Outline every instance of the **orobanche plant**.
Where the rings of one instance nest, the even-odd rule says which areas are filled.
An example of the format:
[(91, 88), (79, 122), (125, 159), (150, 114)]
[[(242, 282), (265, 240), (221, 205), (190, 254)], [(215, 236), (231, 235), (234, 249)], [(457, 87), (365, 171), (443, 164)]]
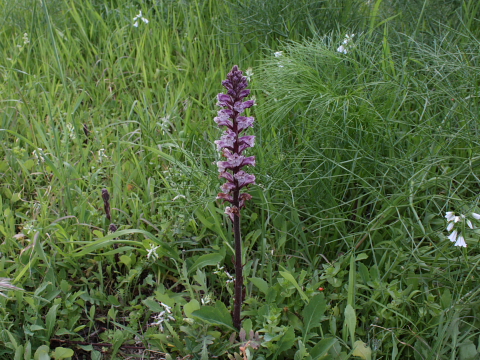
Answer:
[(228, 180), (221, 186), (222, 192), (216, 197), (232, 204), (226, 207), (225, 212), (230, 218), (233, 223), (235, 246), (235, 297), (233, 323), (238, 330), (241, 326), (241, 319), (240, 314), (243, 301), (243, 278), (242, 249), (240, 225), (240, 211), (245, 205), (245, 201), (251, 199), (251, 195), (240, 190), (248, 185), (255, 183), (255, 176), (242, 170), (245, 165), (255, 166), (255, 157), (242, 155), (245, 150), (254, 146), (255, 136), (251, 135), (241, 135), (245, 130), (253, 126), (254, 118), (242, 116), (243, 112), (254, 105), (254, 100), (243, 101), (250, 93), (247, 79), (235, 64), (222, 84), (227, 90), (226, 94), (218, 94), (218, 105), (222, 108), (214, 119), (217, 125), (227, 127), (220, 139), (214, 142), (227, 160), (217, 162), (220, 177)]

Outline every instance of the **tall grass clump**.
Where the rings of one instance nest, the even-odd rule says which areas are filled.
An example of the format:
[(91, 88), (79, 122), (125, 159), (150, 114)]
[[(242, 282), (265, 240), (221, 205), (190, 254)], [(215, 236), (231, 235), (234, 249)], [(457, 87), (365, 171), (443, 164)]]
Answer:
[[(401, 276), (416, 278), (418, 272), (427, 274), (442, 273), (441, 286), (456, 294), (457, 302), (478, 289), (465, 275), (459, 276), (458, 271), (477, 261), (477, 237), (473, 236), (469, 242), (471, 257), (462, 260), (446, 248), (442, 216), (450, 208), (475, 209), (478, 205), (478, 179), (475, 169), (478, 164), (479, 135), (478, 118), (478, 41), (467, 33), (463, 35), (467, 39), (460, 48), (451, 42), (448, 35), (440, 36), (432, 45), (398, 34), (391, 38), (386, 30), (382, 36), (355, 36), (346, 55), (336, 50), (344, 37), (329, 36), (299, 43), (286, 42), (281, 55), (264, 61), (261, 68), (258, 87), (266, 104), (261, 113), (270, 121), (261, 121), (262, 142), (272, 145), (257, 156), (259, 168), (265, 171), (264, 183), (269, 195), (272, 222), (279, 236), (286, 234), (285, 242), (279, 250), (301, 257), (306, 265), (322, 263), (326, 258), (332, 261), (350, 250), (363, 250), (372, 256), (370, 266), (388, 265), (382, 278)], [(297, 214), (299, 220), (283, 225), (290, 213)], [(462, 307), (463, 316), (474, 314), (468, 306)], [(411, 313), (411, 325), (417, 327), (416, 314)], [(363, 307), (373, 303), (366, 298)], [(404, 289), (412, 285), (406, 279)]]

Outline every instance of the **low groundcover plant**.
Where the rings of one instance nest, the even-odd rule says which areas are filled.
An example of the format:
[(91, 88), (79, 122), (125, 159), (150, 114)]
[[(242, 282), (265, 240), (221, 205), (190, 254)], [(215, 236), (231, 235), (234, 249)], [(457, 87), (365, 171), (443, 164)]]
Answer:
[(226, 94), (218, 94), (218, 105), (224, 109), (218, 110), (218, 116), (214, 119), (217, 125), (227, 127), (220, 140), (214, 142), (227, 160), (218, 162), (219, 177), (228, 180), (221, 186), (222, 192), (218, 194), (217, 198), (231, 203), (231, 206), (226, 207), (225, 212), (232, 219), (235, 242), (235, 299), (233, 321), (235, 327), (240, 330), (241, 322), (240, 313), (243, 300), (242, 250), (240, 226), (240, 209), (245, 206), (245, 201), (251, 199), (251, 195), (240, 190), (250, 184), (255, 184), (255, 176), (240, 169), (247, 165), (255, 166), (255, 156), (245, 157), (243, 151), (254, 146), (255, 136), (251, 135), (240, 136), (243, 131), (253, 126), (254, 118), (240, 115), (247, 109), (254, 105), (254, 100), (243, 101), (250, 93), (247, 79), (235, 64), (222, 84), (227, 90)]

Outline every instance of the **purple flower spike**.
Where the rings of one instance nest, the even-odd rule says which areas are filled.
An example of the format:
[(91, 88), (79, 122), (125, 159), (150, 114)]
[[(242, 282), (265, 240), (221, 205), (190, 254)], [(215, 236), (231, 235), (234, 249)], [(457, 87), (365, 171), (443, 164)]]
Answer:
[(250, 94), (250, 90), (246, 88), (248, 84), (247, 79), (238, 68), (238, 66), (234, 66), (222, 84), (227, 90), (226, 94), (217, 94), (218, 106), (224, 108), (218, 111), (218, 116), (213, 119), (220, 126), (225, 126), (226, 128), (222, 136), (215, 143), (227, 161), (218, 161), (219, 177), (227, 180), (221, 187), (222, 192), (216, 198), (228, 202), (232, 205), (225, 208), (225, 212), (233, 223), (233, 230), (235, 242), (235, 290), (234, 301), (233, 324), (239, 331), (241, 327), (241, 310), (244, 299), (241, 231), (240, 226), (240, 210), (245, 206), (245, 202), (253, 197), (246, 192), (240, 193), (241, 189), (255, 183), (255, 176), (242, 170), (243, 166), (255, 166), (255, 156), (243, 156), (243, 151), (254, 146), (256, 136), (250, 135), (239, 136), (244, 130), (253, 127), (254, 117), (240, 116), (244, 111), (254, 105), (254, 100), (243, 101)]
[(254, 146), (255, 142), (255, 136), (251, 135), (240, 136), (240, 133), (249, 128), (253, 127), (254, 117), (240, 116), (244, 111), (254, 105), (254, 100), (250, 100), (244, 101), (245, 97), (250, 96), (250, 90), (246, 89), (248, 85), (247, 79), (238, 68), (238, 66), (234, 66), (222, 84), (227, 89), (227, 93), (222, 93), (217, 95), (217, 105), (224, 108), (218, 111), (218, 116), (213, 119), (220, 126), (225, 126), (226, 129), (220, 139), (215, 142), (219, 151), (221, 151), (227, 161), (218, 161), (217, 165), (220, 173), (219, 177), (223, 178), (227, 181), (221, 188), (223, 192), (218, 194), (217, 198), (231, 203), (233, 205), (226, 208), (225, 212), (233, 222), (235, 216), (240, 216), (240, 210), (244, 205), (245, 201), (251, 199), (250, 195), (245, 193), (241, 194), (239, 190), (255, 182), (255, 176), (247, 173), (241, 169), (245, 166), (255, 166), (255, 157), (241, 155), (245, 150)]

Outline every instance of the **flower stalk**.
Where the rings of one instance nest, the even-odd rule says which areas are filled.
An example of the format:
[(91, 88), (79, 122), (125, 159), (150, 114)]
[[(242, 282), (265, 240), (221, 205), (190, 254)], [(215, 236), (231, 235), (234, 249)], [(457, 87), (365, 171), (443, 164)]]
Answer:
[(251, 135), (241, 135), (245, 130), (253, 126), (254, 118), (240, 115), (247, 109), (254, 105), (254, 100), (243, 101), (250, 93), (247, 79), (235, 64), (222, 84), (227, 90), (226, 94), (218, 94), (218, 106), (222, 107), (214, 121), (220, 126), (227, 127), (220, 139), (214, 142), (227, 160), (217, 162), (219, 177), (227, 180), (221, 187), (222, 192), (218, 194), (217, 198), (228, 202), (232, 205), (225, 208), (225, 212), (233, 223), (233, 227), (235, 246), (235, 286), (233, 324), (237, 329), (241, 329), (241, 310), (244, 298), (243, 289), (243, 278), (242, 247), (240, 221), (240, 211), (245, 205), (245, 201), (252, 198), (250, 194), (240, 191), (251, 184), (255, 184), (255, 176), (242, 170), (246, 165), (255, 166), (255, 156), (246, 157), (243, 153), (245, 150), (254, 146), (255, 136)]

